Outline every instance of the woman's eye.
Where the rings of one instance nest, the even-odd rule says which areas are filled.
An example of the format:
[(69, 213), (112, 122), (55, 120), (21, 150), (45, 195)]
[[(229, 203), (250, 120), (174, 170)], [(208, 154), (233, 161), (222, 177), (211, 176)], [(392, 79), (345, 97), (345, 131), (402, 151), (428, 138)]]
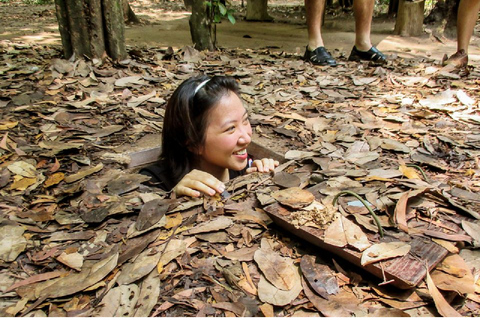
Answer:
[(235, 126), (231, 126), (229, 127), (228, 127), (226, 131), (229, 132), (231, 132), (235, 130)]

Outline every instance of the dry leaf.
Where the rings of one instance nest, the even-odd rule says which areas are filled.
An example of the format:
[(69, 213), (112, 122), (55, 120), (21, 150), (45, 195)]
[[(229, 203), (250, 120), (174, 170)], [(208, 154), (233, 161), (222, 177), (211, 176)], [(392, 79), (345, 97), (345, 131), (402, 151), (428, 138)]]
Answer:
[(62, 254), (61, 255), (57, 257), (57, 260), (71, 268), (80, 271), (83, 265), (83, 256), (77, 252), (72, 253), (68, 254), (66, 252), (62, 252)]
[(312, 203), (315, 199), (314, 195), (310, 192), (306, 190), (297, 187), (294, 187), (281, 190), (271, 193), (272, 197), (282, 204), (293, 208), (298, 209), (302, 208)]
[(245, 313), (246, 309), (244, 305), (239, 302), (232, 303), (228, 302), (219, 302), (213, 304), (212, 307), (228, 311), (234, 314), (234, 316), (241, 317), (243, 317)]
[(21, 253), (26, 249), (27, 241), (23, 235), (25, 231), (24, 227), (13, 225), (4, 225), (0, 227), (0, 260), (7, 262), (11, 262), (15, 260), (18, 256)]
[(260, 309), (264, 316), (265, 317), (273, 317), (275, 316), (273, 306), (271, 304), (265, 303), (261, 305), (260, 305), (259, 309)]
[(41, 297), (47, 297), (56, 298), (74, 294), (87, 288), (97, 283), (110, 273), (117, 265), (118, 253), (115, 253), (100, 261), (86, 261), (80, 273), (72, 273), (63, 278), (55, 279), (32, 285), (19, 288), (17, 292), (23, 297), (28, 297), (29, 300), (37, 299)]
[(158, 252), (162, 253), (159, 261), (158, 264), (164, 266), (168, 264), (171, 261), (184, 254), (186, 250), (187, 246), (187, 242), (183, 240), (178, 239), (174, 239), (158, 247)]
[(190, 235), (201, 233), (216, 231), (222, 230), (227, 228), (231, 226), (233, 224), (233, 220), (230, 218), (223, 216), (221, 216), (200, 224), (188, 230), (185, 234)]
[(301, 266), (302, 273), (316, 293), (325, 299), (328, 299), (329, 295), (337, 293), (339, 289), (338, 282), (333, 272), (326, 264), (322, 263), (315, 263), (315, 257), (313, 256), (304, 255), (301, 260), (300, 266)]
[(403, 194), (402, 195), (398, 201), (395, 207), (394, 215), (398, 228), (403, 231), (409, 234), (408, 229), (406, 217), (407, 203), (410, 195), (408, 191)]
[(176, 200), (166, 199), (154, 199), (145, 203), (142, 207), (135, 225), (136, 230), (140, 231), (145, 230), (153, 226), (162, 219), (169, 208)]
[(23, 310), (28, 302), (28, 299), (24, 298), (20, 300), (13, 306), (9, 306), (11, 307), (6, 308), (5, 312), (10, 316), (16, 316), (19, 312)]
[(19, 175), (26, 178), (35, 178), (37, 173), (36, 168), (31, 164), (27, 162), (23, 161), (18, 161), (6, 167), (13, 173), (17, 175)]
[(151, 313), (154, 307), (157, 303), (161, 288), (160, 278), (158, 272), (154, 269), (141, 284), (141, 287), (137, 303), (136, 309), (133, 315), (135, 317), (148, 317)]
[(470, 274), (471, 276), (471, 273), (463, 258), (459, 255), (457, 254), (453, 254), (448, 256), (436, 267), (436, 270), (440, 270), (452, 275), (458, 278), (461, 278), (465, 276)]
[(0, 123), (0, 131), (1, 131), (7, 130), (13, 128), (18, 125), (18, 121), (7, 121), (1, 120)]
[(258, 244), (248, 248), (249, 247), (244, 247), (240, 249), (234, 251), (228, 252), (222, 252), (222, 255), (228, 259), (232, 260), (245, 261), (251, 261), (254, 259), (254, 255), (258, 248)]
[(352, 246), (360, 251), (362, 251), (371, 246), (371, 245), (367, 237), (360, 227), (341, 215), (331, 223), (325, 231), (324, 238), (324, 242), (334, 246), (341, 247), (345, 247), (348, 243), (348, 245)]
[(440, 290), (453, 291), (463, 295), (468, 294), (473, 294), (475, 291), (474, 284), (475, 286), (475, 279), (469, 267), (461, 256), (457, 254), (453, 254), (446, 257), (435, 269), (431, 275), (432, 279)]
[(337, 302), (324, 299), (315, 294), (310, 288), (305, 280), (302, 279), (302, 284), (305, 295), (307, 297), (317, 310), (321, 312), (323, 316), (328, 317), (351, 317), (353, 313), (345, 309), (342, 305)]
[(57, 269), (57, 271), (48, 272), (34, 275), (26, 279), (16, 282), (7, 289), (6, 288), (5, 292), (8, 292), (25, 285), (32, 284), (38, 282), (56, 278), (65, 273)]
[(0, 148), (5, 149), (3, 150), (9, 151), (9, 149), (7, 145), (8, 135), (8, 131), (7, 134), (6, 132), (0, 142)]
[(300, 275), (298, 271), (294, 274), (293, 281), (294, 285), (291, 289), (286, 291), (279, 289), (273, 285), (262, 275), (260, 276), (260, 280), (258, 284), (258, 297), (262, 302), (277, 306), (284, 306), (290, 303), (295, 300), (302, 290), (301, 279)]
[(446, 249), (451, 253), (459, 253), (459, 248), (455, 246), (455, 243), (453, 242), (448, 241), (440, 239), (432, 239), (432, 241), (440, 245)]
[(463, 220), (462, 223), (462, 227), (466, 232), (466, 233), (472, 237), (473, 241), (473, 246), (477, 248), (480, 247), (480, 224)]
[(285, 171), (276, 172), (273, 178), (274, 183), (278, 185), (279, 186), (286, 188), (295, 187), (299, 187), (301, 183), (301, 182), (300, 178), (296, 175), (284, 172)]
[(101, 171), (103, 169), (103, 165), (101, 162), (94, 167), (89, 168), (81, 170), (78, 172), (72, 175), (70, 175), (64, 178), (64, 181), (68, 183), (71, 183), (79, 180), (94, 173)]
[(462, 317), (462, 315), (458, 312), (448, 303), (440, 292), (437, 288), (430, 275), (427, 268), (426, 281), (429, 292), (433, 299), (436, 307), (439, 313), (444, 317)]
[(409, 252), (411, 248), (410, 244), (403, 242), (390, 242), (386, 243), (381, 243), (373, 245), (367, 249), (362, 253), (361, 262), (363, 266), (379, 261), (386, 260), (392, 258), (401, 256), (405, 256)]
[(408, 167), (405, 165), (400, 165), (399, 167), (399, 171), (402, 172), (403, 175), (409, 179), (416, 179), (421, 180), (421, 178), (414, 168), (410, 167)]
[(238, 284), (238, 286), (245, 290), (247, 292), (253, 295), (257, 295), (257, 290), (251, 278), (250, 271), (249, 273), (248, 265), (244, 262), (242, 262), (242, 269), (245, 275), (245, 277), (239, 280), (237, 284)]
[(166, 220), (165, 229), (170, 229), (178, 226), (182, 223), (183, 219), (182, 215), (179, 213), (176, 213), (166, 216)]
[(139, 295), (139, 287), (135, 284), (131, 284), (129, 285), (121, 285), (110, 290), (107, 293), (101, 301), (99, 310), (92, 314), (92, 316), (101, 317), (129, 317), (133, 316), (136, 306)]
[(45, 187), (49, 187), (57, 184), (64, 180), (64, 173), (60, 172), (56, 172), (48, 177), (47, 179), (44, 183)]
[(260, 249), (254, 253), (254, 259), (263, 273), (267, 280), (281, 290), (290, 290), (295, 287), (295, 274), (299, 274), (291, 259), (283, 257), (271, 250)]
[[(16, 190), (23, 191), (27, 189), (29, 187), (33, 185), (37, 182), (37, 179), (35, 178), (22, 178), (21, 176), (17, 176), (16, 175), (15, 180), (10, 186), (11, 191), (12, 190)], [(20, 177), (21, 178), (17, 180), (16, 177)]]
[(300, 160), (306, 158), (315, 157), (313, 156), (319, 155), (315, 152), (312, 152), (296, 150), (289, 150), (285, 155), (285, 159), (290, 160)]
[(153, 255), (154, 251), (153, 247), (142, 252), (133, 262), (123, 265), (121, 272), (118, 278), (117, 277), (117, 282), (119, 285), (130, 284), (140, 279), (150, 273), (157, 265), (162, 255), (161, 251), (154, 254)]
[(141, 76), (127, 76), (129, 77), (124, 77), (116, 80), (115, 82), (115, 86), (121, 87), (125, 87), (133, 85), (140, 85), (145, 84), (145, 82), (142, 78)]

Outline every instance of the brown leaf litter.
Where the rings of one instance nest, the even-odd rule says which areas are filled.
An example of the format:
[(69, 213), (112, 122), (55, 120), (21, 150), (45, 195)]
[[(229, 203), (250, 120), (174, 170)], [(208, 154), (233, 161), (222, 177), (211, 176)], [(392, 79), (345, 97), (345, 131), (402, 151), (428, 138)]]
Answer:
[[(285, 316), (319, 315), (332, 316), (479, 315), (480, 273), (478, 246), (479, 190), (479, 84), (477, 71), (461, 77), (431, 71), (439, 62), (426, 59), (397, 59), (384, 67), (372, 68), (366, 64), (343, 61), (334, 69), (313, 67), (294, 56), (269, 50), (226, 50), (214, 53), (196, 52), (189, 47), (169, 54), (156, 48), (135, 48), (135, 58), (118, 64), (60, 60), (60, 48), (3, 41), (0, 45), (0, 108), (2, 115), (0, 122), (0, 306), (2, 316), (32, 315), (65, 316)], [(199, 73), (231, 75), (237, 79), (251, 117), (255, 140), (289, 159), (274, 176), (257, 173), (235, 179), (227, 188), (230, 196), (201, 199), (172, 198), (170, 194), (144, 184), (144, 178), (128, 167), (128, 152), (146, 138), (161, 133), (165, 102), (182, 80)], [(396, 261), (425, 263), (428, 253), (415, 255), (427, 243), (447, 256), (411, 289), (394, 289), (388, 275)], [(271, 207), (296, 230), (315, 233), (320, 241), (335, 242), (334, 251), (366, 256), (366, 270), (379, 269), (378, 277), (300, 238), (272, 223)], [(357, 193), (377, 215), (386, 235), (382, 239), (370, 214), (355, 197), (343, 196), (336, 207), (332, 205), (333, 198), (345, 189)], [(385, 245), (390, 252), (374, 250)]]

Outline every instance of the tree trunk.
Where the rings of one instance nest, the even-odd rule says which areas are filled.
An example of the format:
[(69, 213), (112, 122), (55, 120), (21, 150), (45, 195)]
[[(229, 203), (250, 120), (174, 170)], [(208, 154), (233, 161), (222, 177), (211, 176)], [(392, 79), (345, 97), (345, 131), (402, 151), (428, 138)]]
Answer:
[(420, 36), (423, 32), (424, 8), (425, 1), (423, 0), (418, 1), (400, 0), (399, 5), (398, 13), (397, 15), (394, 33), (403, 36)]
[(246, 16), (246, 20), (251, 21), (272, 21), (273, 19), (272, 17), (268, 15), (267, 8), (268, 8), (267, 4), (268, 0), (247, 0)]
[(215, 29), (208, 17), (207, 13), (207, 9), (205, 4), (205, 0), (192, 0), (192, 14), (189, 20), (190, 30), (192, 41), (194, 45), (195, 49), (202, 51), (204, 50), (215, 51), (215, 40), (216, 34)]
[(455, 36), (456, 32), (457, 15), (459, 0), (440, 0), (436, 2), (434, 7), (430, 13), (425, 19), (425, 23), (429, 25), (433, 30), (436, 35), (442, 35), (446, 32), (448, 35)]
[(74, 53), (77, 57), (102, 58), (106, 52), (113, 60), (119, 60), (124, 59), (127, 55), (125, 46), (124, 29), (123, 12), (121, 0), (55, 0), (56, 12), (65, 58), (70, 58)]
[(102, 57), (105, 51), (105, 36), (103, 23), (102, 12), (102, 7), (101, 0), (88, 0), (90, 5), (90, 42), (92, 53), (94, 57)]
[(84, 1), (70, 0), (65, 0), (66, 4), (68, 16), (69, 31), (72, 43), (73, 50), (77, 57), (87, 56), (88, 57), (92, 57), (92, 56), (89, 44), (89, 37), (88, 30), (87, 21), (85, 13), (86, 6)]
[(184, 4), (187, 11), (191, 11), (193, 3), (193, 0), (184, 0)]
[(124, 19), (125, 23), (132, 24), (137, 24), (141, 22), (132, 9), (128, 1), (129, 0), (123, 0), (123, 5)]
[(399, 0), (390, 0), (389, 3), (388, 16), (391, 17), (395, 16), (397, 14), (399, 6)]
[(103, 0), (104, 19), (106, 34), (109, 35), (105, 40), (106, 44), (106, 49), (108, 56), (115, 60), (120, 60), (126, 58), (125, 33), (125, 27), (123, 17), (123, 11), (122, 4), (120, 0)]
[(61, 36), (63, 51), (64, 49), (64, 56), (68, 58), (73, 55), (73, 50), (71, 37), (69, 32), (69, 28), (68, 15), (65, 1), (59, 0), (55, 0), (56, 14), (57, 19), (59, 26), (59, 32)]

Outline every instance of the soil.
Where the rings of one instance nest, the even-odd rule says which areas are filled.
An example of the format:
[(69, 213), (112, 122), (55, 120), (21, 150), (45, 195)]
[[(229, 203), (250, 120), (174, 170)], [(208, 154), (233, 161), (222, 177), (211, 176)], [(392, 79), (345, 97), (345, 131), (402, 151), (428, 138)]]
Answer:
[[(267, 48), (301, 56), (307, 41), (307, 34), (303, 1), (269, 0), (269, 14), (274, 18), (274, 22), (249, 22), (244, 20), (245, 10), (241, 5), (242, 0), (233, 0), (237, 22), (233, 25), (225, 20), (217, 26), (218, 47), (225, 48), (258, 49)], [(172, 47), (178, 49), (191, 44), (188, 20), (190, 14), (183, 5), (183, 1), (135, 0), (130, 2), (134, 11), (141, 20), (142, 24), (126, 26), (127, 45), (131, 47), (140, 46), (156, 46), (160, 48)], [(0, 3), (0, 15), (9, 19), (0, 19), (0, 40), (41, 44), (61, 44), (53, 5), (27, 5), (20, 1), (11, 1), (7, 3)], [(427, 28), (425, 33), (420, 37), (401, 37), (393, 34), (395, 19), (382, 16), (375, 16), (372, 26), (372, 42), (382, 51), (392, 57), (424, 56), (440, 60), (445, 53), (449, 55), (456, 51), (456, 40), (432, 36), (432, 31)], [(348, 56), (354, 41), (354, 22), (353, 13), (334, 10), (327, 12), (323, 32), (324, 41), (328, 50), (332, 52), (335, 57)], [(480, 61), (480, 31), (477, 25), (469, 50), (470, 65), (478, 65)]]

